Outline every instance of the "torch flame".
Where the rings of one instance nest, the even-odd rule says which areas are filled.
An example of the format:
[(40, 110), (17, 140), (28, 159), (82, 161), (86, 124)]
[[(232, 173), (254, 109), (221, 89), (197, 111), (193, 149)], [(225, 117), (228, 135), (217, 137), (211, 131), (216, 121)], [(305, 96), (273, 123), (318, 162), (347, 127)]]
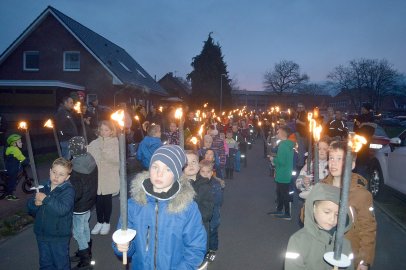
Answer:
[(163, 112), (163, 106), (159, 106), (159, 109), (157, 109), (161, 112)]
[(208, 105), (208, 103), (205, 103), (203, 107), (206, 108)]
[(199, 136), (202, 138), (203, 131), (204, 127), (204, 124), (202, 124), (198, 132)]
[(136, 121), (139, 121), (140, 120), (138, 115), (135, 115), (134, 117)]
[(316, 119), (309, 119), (309, 131), (312, 133), (314, 130), (317, 124), (315, 120)]
[(181, 119), (183, 113), (182, 108), (177, 108), (175, 112), (175, 118), (177, 119)]
[(23, 121), (21, 121), (18, 126), (18, 130), (19, 129), (27, 130), (28, 128), (27, 122)]
[(197, 144), (198, 140), (197, 138), (193, 136), (190, 140), (190, 142), (192, 142), (195, 146)]
[(275, 127), (275, 123), (273, 121), (272, 123), (272, 127), (274, 128)]
[(45, 122), (44, 127), (51, 128), (53, 128), (53, 126), (54, 128), (53, 123), (51, 119), (49, 119)]
[(221, 122), (221, 118), (219, 117), (217, 117), (218, 122)]
[(290, 108), (288, 108), (288, 113), (290, 116), (291, 113)]
[(315, 142), (318, 142), (320, 139), (320, 135), (322, 130), (322, 126), (320, 125), (315, 124), (315, 125), (313, 129), (313, 135)]
[(355, 134), (354, 133), (352, 137), (350, 134), (350, 138), (351, 138), (348, 143), (352, 147), (352, 151), (354, 152), (358, 152), (361, 149), (362, 145), (367, 143), (367, 140), (362, 136)]
[(258, 126), (261, 126), (262, 124), (260, 120), (258, 123)]
[(75, 111), (80, 114), (81, 112), (81, 104), (79, 101), (75, 103), (74, 108)]
[(122, 129), (124, 126), (124, 110), (121, 109), (115, 112), (111, 115), (111, 119), (117, 122)]
[(278, 113), (280, 109), (279, 106), (276, 106), (275, 111), (276, 109), (277, 114)]
[(313, 117), (313, 113), (309, 112), (308, 113), (307, 118), (309, 122), (310, 122), (310, 121)]

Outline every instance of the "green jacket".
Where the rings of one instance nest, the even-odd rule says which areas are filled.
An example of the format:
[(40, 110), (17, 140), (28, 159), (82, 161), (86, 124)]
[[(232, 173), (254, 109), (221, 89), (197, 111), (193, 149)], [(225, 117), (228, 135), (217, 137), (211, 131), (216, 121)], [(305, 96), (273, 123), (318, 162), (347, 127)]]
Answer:
[(279, 143), (278, 147), (277, 154), (273, 161), (275, 166), (276, 174), (275, 181), (278, 183), (289, 183), (291, 182), (293, 166), (294, 147), (294, 143), (290, 140), (284, 140)]
[[(315, 201), (324, 200), (332, 201), (339, 205), (340, 195), (340, 189), (336, 187), (325, 184), (319, 183), (311, 191), (305, 203), (305, 216), (304, 227), (290, 237), (285, 258), (285, 270), (330, 270), (334, 268), (326, 262), (323, 257), (326, 252), (333, 251), (335, 240), (335, 228), (333, 233), (320, 229), (315, 221), (313, 211)], [(350, 242), (344, 237), (342, 253), (353, 258)], [(344, 269), (354, 269), (353, 261), (351, 259), (351, 265)], [(351, 220), (348, 215), (349, 224), (346, 227), (346, 232), (351, 226)]]

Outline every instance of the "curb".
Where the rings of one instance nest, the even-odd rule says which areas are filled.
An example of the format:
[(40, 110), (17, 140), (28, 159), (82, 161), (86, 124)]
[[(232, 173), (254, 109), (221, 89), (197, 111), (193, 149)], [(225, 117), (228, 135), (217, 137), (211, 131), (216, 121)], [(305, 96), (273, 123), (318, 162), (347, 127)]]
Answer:
[(381, 203), (374, 201), (374, 205), (376, 205), (380, 211), (381, 211), (395, 223), (399, 228), (405, 232), (406, 232), (406, 223), (405, 225), (402, 221), (389, 211), (387, 211), (385, 207), (381, 205)]

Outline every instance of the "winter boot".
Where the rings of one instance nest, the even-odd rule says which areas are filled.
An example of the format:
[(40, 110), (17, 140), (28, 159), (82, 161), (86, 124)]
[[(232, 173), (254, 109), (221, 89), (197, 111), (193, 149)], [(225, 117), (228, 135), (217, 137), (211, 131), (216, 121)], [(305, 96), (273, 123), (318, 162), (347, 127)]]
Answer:
[(91, 260), (89, 248), (88, 249), (80, 250), (78, 252), (79, 258), (80, 256), (80, 261), (76, 267), (73, 269), (91, 269)]
[(79, 262), (80, 260), (80, 258), (78, 254), (79, 254), (79, 250), (77, 250), (74, 254), (74, 255), (70, 257), (70, 261), (73, 262)]
[(88, 247), (90, 258), (92, 258), (92, 239), (90, 239), (90, 241), (88, 243)]

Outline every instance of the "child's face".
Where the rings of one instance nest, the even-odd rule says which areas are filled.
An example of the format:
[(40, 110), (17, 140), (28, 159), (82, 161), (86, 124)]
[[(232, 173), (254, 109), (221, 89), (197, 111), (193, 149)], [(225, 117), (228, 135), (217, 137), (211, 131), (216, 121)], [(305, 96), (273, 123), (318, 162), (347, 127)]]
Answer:
[(154, 191), (159, 193), (163, 192), (167, 192), (172, 186), (174, 182), (174, 175), (173, 173), (167, 165), (162, 162), (158, 160), (151, 165), (150, 172), (150, 179), (153, 186)]
[(316, 222), (320, 228), (328, 231), (335, 227), (337, 224), (337, 219), (339, 206), (335, 203), (331, 201), (320, 201), (314, 205), (314, 217)]
[(280, 129), (278, 129), (277, 132), (277, 139), (282, 140), (286, 139), (287, 135), (284, 130)]
[(325, 142), (320, 142), (318, 143), (319, 151), (319, 159), (322, 160), (327, 160), (328, 148), (329, 147), (327, 143)]
[(184, 169), (184, 172), (186, 176), (196, 176), (199, 171), (199, 165), (198, 158), (196, 155), (192, 154), (186, 154), (187, 160), (187, 165)]
[(204, 166), (200, 168), (200, 175), (203, 177), (211, 179), (209, 178), (211, 178), (213, 174), (213, 170), (209, 167), (204, 167)]
[(54, 165), (50, 170), (50, 174), (51, 186), (54, 187), (55, 187), (63, 183), (69, 179), (70, 175), (70, 173), (68, 169), (60, 165)]
[(204, 147), (206, 148), (210, 148), (212, 145), (212, 141), (207, 139), (205, 139), (204, 142)]
[(19, 139), (19, 140), (15, 142), (15, 146), (19, 148), (22, 148), (23, 144), (21, 139)]
[(328, 153), (329, 153), (329, 157), (328, 162), (329, 170), (332, 176), (335, 177), (341, 177), (343, 168), (344, 158), (344, 151), (340, 149), (330, 149)]
[(171, 123), (169, 128), (170, 130), (170, 132), (175, 132), (177, 128), (177, 127), (175, 123)]
[(100, 136), (104, 138), (111, 137), (112, 137), (113, 133), (113, 129), (112, 131), (108, 126), (104, 125), (101, 125), (99, 130)]
[(204, 158), (205, 160), (214, 161), (214, 152), (211, 150), (207, 150), (205, 154), (205, 158)]

